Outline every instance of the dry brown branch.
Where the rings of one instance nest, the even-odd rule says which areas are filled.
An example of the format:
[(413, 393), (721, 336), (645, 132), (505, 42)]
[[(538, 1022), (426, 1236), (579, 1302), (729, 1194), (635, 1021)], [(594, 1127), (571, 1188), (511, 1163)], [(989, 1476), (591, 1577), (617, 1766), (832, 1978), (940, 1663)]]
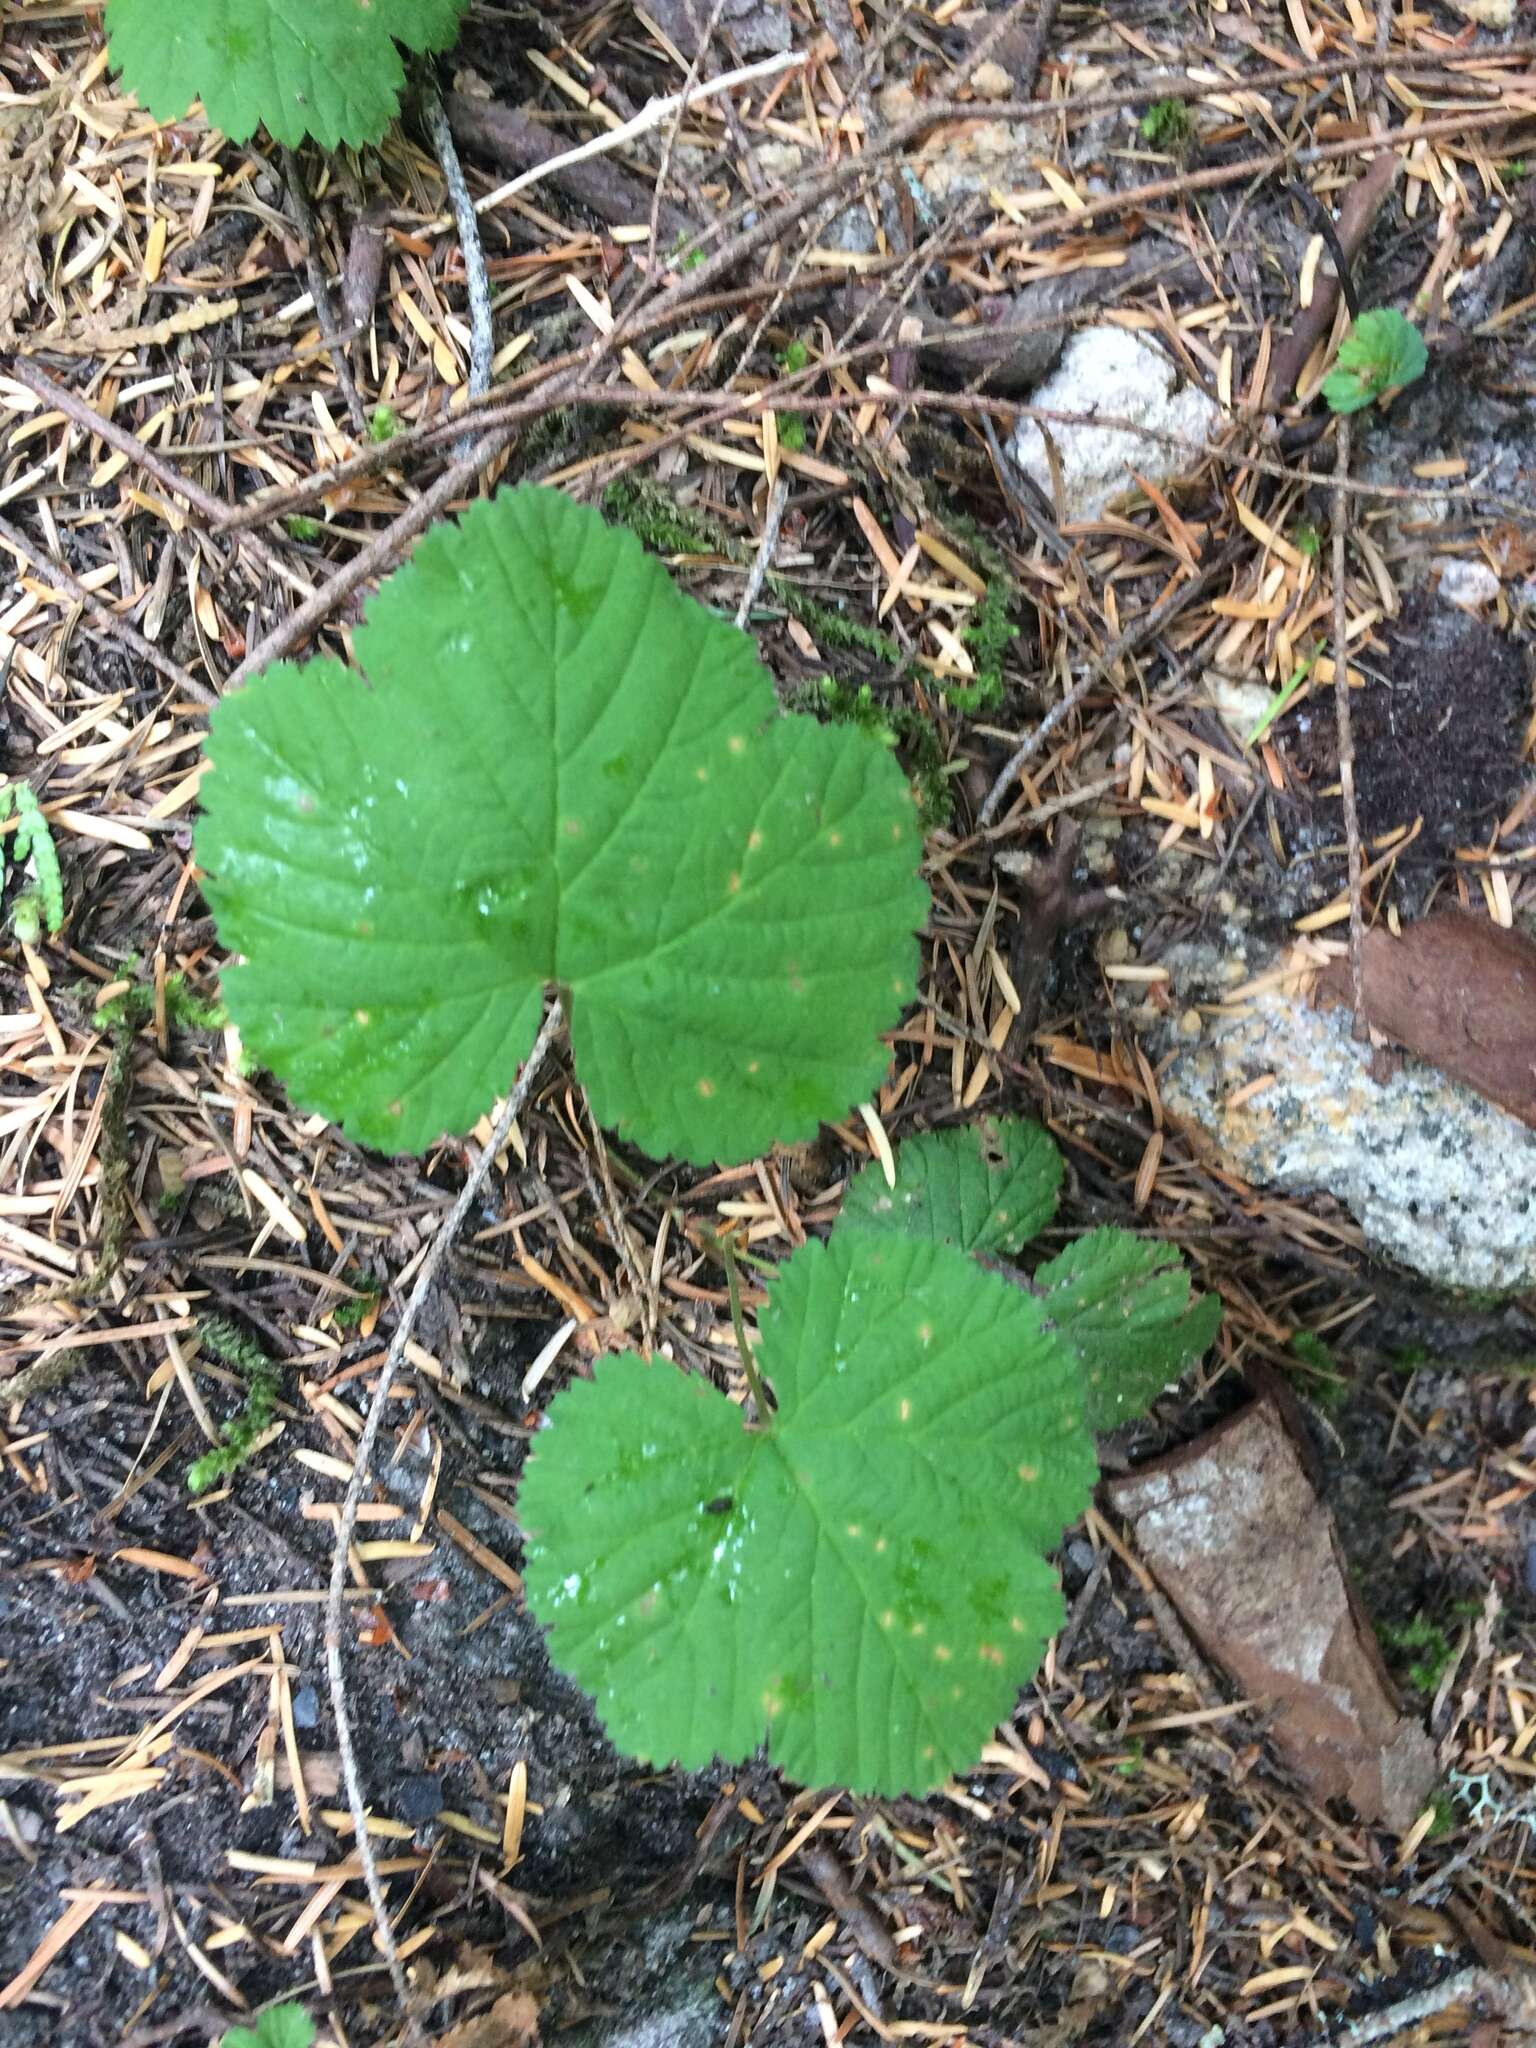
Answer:
[[(1298, 310), (1289, 335), (1276, 348), (1266, 395), (1270, 406), (1281, 406), (1291, 399), (1302, 370), (1320, 339), (1330, 330), (1343, 282), (1336, 274), (1316, 278), (1310, 305)], [(1338, 211), (1337, 237), (1347, 260), (1352, 260), (1359, 252), (1380, 208), (1399, 179), (1401, 159), (1384, 154), (1351, 187)]]
[(226, 688), (234, 688), (256, 672), (281, 659), (308, 638), (356, 589), (399, 563), (410, 544), (452, 500), (472, 485), (511, 437), (512, 428), (495, 427), (479, 435), (469, 453), (452, 464), (431, 487), (317, 591), (250, 650), (229, 679)]

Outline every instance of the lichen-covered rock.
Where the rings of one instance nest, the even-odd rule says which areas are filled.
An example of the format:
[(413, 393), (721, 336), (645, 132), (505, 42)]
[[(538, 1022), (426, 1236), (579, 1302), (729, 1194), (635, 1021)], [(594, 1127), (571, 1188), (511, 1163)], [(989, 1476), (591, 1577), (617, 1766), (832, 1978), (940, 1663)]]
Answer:
[[(1117, 426), (1057, 424), (1050, 427), (1063, 470), (1063, 516), (1069, 520), (1095, 519), (1112, 500), (1135, 489), (1135, 472), (1158, 485), (1199, 467), (1201, 446), (1221, 428), (1223, 410), (1156, 345), (1125, 328), (1107, 325), (1081, 329), (1070, 338), (1053, 373), (1036, 391), (1032, 402), (1042, 409), (1135, 421), (1145, 433)], [(1040, 426), (1026, 419), (1014, 431), (1011, 450), (1015, 463), (1054, 499), (1052, 472)]]
[[(1443, 1285), (1510, 1293), (1536, 1285), (1536, 1133), (1470, 1090), (1412, 1058), (1376, 1079), (1370, 1049), (1355, 1042), (1347, 1011), (1313, 1009), (1299, 996), (1270, 995), (1236, 1017), (1219, 1019), (1172, 1059), (1162, 1081), (1163, 1099), (1173, 1114), (1203, 1130), (1223, 1160), (1255, 1184), (1298, 1193), (1330, 1193), (1356, 1217), (1373, 1249)], [(1261, 1079), (1265, 1084), (1244, 1098), (1239, 1091)]]

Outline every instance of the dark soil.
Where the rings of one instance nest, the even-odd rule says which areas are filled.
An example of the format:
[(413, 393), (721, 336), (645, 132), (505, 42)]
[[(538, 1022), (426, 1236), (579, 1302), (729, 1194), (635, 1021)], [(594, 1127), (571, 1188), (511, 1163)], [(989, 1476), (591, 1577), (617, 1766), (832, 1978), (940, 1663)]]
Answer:
[[(1358, 693), (1352, 717), (1360, 824), (1367, 840), (1422, 821), (1418, 853), (1474, 845), (1509, 807), (1529, 776), (1520, 752), (1530, 713), (1533, 667), (1529, 646), (1485, 619), (1417, 590), (1405, 599), (1398, 619), (1377, 628), (1384, 650), (1362, 658), (1375, 686)], [(1330, 697), (1320, 696), (1279, 725), (1282, 743), (1297, 778), (1321, 798), (1308, 831), (1336, 841), (1342, 834), (1342, 808), (1329, 794), (1338, 778), (1337, 730)]]
[[(134, 1733), (181, 1696), (182, 1682), (157, 1696), (153, 1679), (219, 1590), (218, 1628), (280, 1627), (307, 1781), (322, 1807), (344, 1807), (324, 1670), (321, 1606), (280, 1599), (231, 1608), (231, 1597), (323, 1589), (329, 1576), (329, 1524), (300, 1518), (302, 1468), (276, 1455), (246, 1469), (232, 1497), (194, 1509), (181, 1484), (184, 1456), (124, 1498), (137, 1459), (146, 1458), (146, 1412), (112, 1371), (82, 1374), (58, 1404), (48, 1443), (53, 1487), (42, 1505), (11, 1477), (0, 1488), (0, 1753)], [(692, 1873), (696, 1831), (716, 1788), (705, 1780), (647, 1774), (610, 1749), (585, 1698), (551, 1670), (534, 1624), (452, 1542), (440, 1541), (429, 1565), (403, 1560), (388, 1607), (398, 1643), (359, 1649), (352, 1663), (352, 1718), (373, 1810), (415, 1826), (417, 1843), (461, 1847), (441, 1811), (499, 1832), (490, 1794), (525, 1760), (531, 1813), (515, 1884), (543, 1918), (547, 1903), (625, 1901), (625, 1916)], [(76, 1937), (27, 2008), (0, 2021), (5, 2043), (105, 2048), (152, 1986), (156, 2013), (200, 2011), (208, 1990), (180, 1939), (201, 1945), (225, 1917), (246, 1922), (255, 1944), (223, 1952), (219, 1963), (253, 2006), (281, 1993), (304, 1996), (271, 1933), (292, 1920), (295, 1894), (264, 1890), (228, 1864), (226, 1851), (337, 1861), (348, 1843), (320, 1818), (307, 1838), (297, 1830), (291, 1798), (243, 1811), (256, 1746), (269, 1715), (266, 1671), (218, 1693), (183, 1718), (172, 1772), (152, 1796), (105, 1809), (66, 1834), (55, 1830), (44, 1759), (7, 1792), (11, 1821), (30, 1858), (0, 1860), (0, 1982), (19, 1969), (58, 1913), (60, 1889), (89, 1883), (169, 1895), (179, 1901), (180, 1925), (167, 1928), (154, 1903), (118, 1908), (112, 1921), (157, 1957), (148, 1978), (117, 1952), (104, 1916)], [(483, 1893), (464, 1899), (462, 1867), (427, 1879), (427, 1896), (455, 1917), (463, 1941), (489, 1940), (506, 1965), (526, 1959), (533, 1946)], [(461, 1433), (462, 1473), (488, 1488), (511, 1479), (520, 1455), (472, 1422)], [(488, 1548), (507, 1552), (507, 1527), (445, 1475), (439, 1497)], [(129, 1545), (199, 1560), (209, 1576), (198, 1586), (113, 1560)], [(622, 1967), (608, 1981), (588, 1971), (588, 2003), (623, 1994)], [(252, 1649), (193, 1659), (189, 1681)], [(420, 1493), (420, 1471), (397, 1467), (403, 1499)]]

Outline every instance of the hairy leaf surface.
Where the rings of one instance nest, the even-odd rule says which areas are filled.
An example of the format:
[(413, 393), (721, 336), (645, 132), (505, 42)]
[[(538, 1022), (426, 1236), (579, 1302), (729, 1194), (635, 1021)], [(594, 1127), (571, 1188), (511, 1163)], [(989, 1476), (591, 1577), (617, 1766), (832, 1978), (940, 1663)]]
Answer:
[(921, 838), (909, 788), (887, 750), (862, 732), (776, 715), (773, 688), (747, 637), (681, 593), (633, 537), (551, 490), (520, 487), (435, 530), (375, 597), (353, 641), (361, 675), (330, 659), (272, 669), (215, 708), (196, 849), (224, 945), (246, 959), (224, 977), (229, 1008), (252, 1054), (359, 1140), (392, 1151), (416, 1151), (445, 1131), (464, 1131), (511, 1082), (533, 1039), (546, 982), (567, 990), (575, 1063), (600, 1119), (651, 1152), (704, 1162), (752, 1157), (776, 1140), (801, 1140), (872, 1092), (889, 1063), (881, 1040), (912, 993), (926, 894), (915, 873)]
[(798, 1250), (773, 1278), (758, 1359), (778, 1402), (772, 1429), (748, 1431), (726, 1398), (668, 1365), (612, 1357), (557, 1397), (532, 1447), (518, 1501), (527, 1543), (527, 1596), (558, 1665), (593, 1693), (614, 1742), (645, 1759), (701, 1767), (714, 1756), (744, 1758), (766, 1737), (774, 1760), (799, 1781), (888, 1794), (926, 1790), (971, 1763), (1030, 1675), (1063, 1610), (1044, 1552), (1086, 1505), (1096, 1471), (1075, 1361), (1045, 1327), (1039, 1305), (949, 1246), (856, 1229)]
[[(1038, 1270), (1030, 1283), (1049, 1320), (1082, 1363), (1086, 1420), (1092, 1431), (1103, 1431), (1140, 1412), (1211, 1345), (1221, 1317), (1217, 1298), (1192, 1296), (1180, 1255), (1170, 1247), (1109, 1228), (1089, 1233)], [(895, 1228), (908, 1235), (982, 1254), (1017, 1254), (1054, 1216), (1062, 1171), (1059, 1152), (1046, 1130), (1024, 1119), (983, 1119), (974, 1126), (912, 1137), (897, 1150), (895, 1189), (889, 1188), (877, 1163), (866, 1167), (850, 1181), (838, 1227)]]
[(878, 1162), (865, 1167), (850, 1182), (841, 1213), (842, 1224), (890, 1225), (929, 1241), (949, 1243), (969, 1252), (1016, 1253), (1048, 1224), (1055, 1212), (1062, 1171), (1059, 1151), (1042, 1126), (1024, 1120), (983, 1118), (975, 1124), (907, 1139), (896, 1154), (896, 1186), (888, 1187)]
[(1401, 388), (1419, 379), (1427, 365), (1427, 349), (1421, 333), (1402, 313), (1389, 307), (1361, 311), (1338, 350), (1334, 366), (1321, 385), (1323, 397), (1334, 413), (1351, 413), (1362, 409), (1387, 390)]
[(308, 136), (327, 148), (379, 141), (397, 112), (405, 75), (399, 45), (416, 52), (444, 49), (455, 41), (463, 0), (229, 0), (108, 0), (106, 19), (112, 61), (144, 105), (161, 121), (177, 120), (201, 97), (210, 123), (238, 142), (263, 125), (276, 140), (294, 147)]
[(1109, 1227), (1087, 1234), (1037, 1270), (1032, 1279), (1047, 1318), (1082, 1362), (1086, 1416), (1090, 1429), (1102, 1433), (1131, 1416), (1143, 1413), (1157, 1395), (1189, 1369), (1213, 1342), (1222, 1317), (1216, 1295), (1191, 1296), (1189, 1276), (1178, 1253), (1169, 1246)]

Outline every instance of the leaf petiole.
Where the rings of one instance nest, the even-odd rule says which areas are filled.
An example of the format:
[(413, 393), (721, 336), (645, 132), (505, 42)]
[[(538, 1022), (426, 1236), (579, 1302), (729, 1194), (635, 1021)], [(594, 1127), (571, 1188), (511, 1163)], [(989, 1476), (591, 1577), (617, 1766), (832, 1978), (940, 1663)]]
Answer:
[(752, 1394), (760, 1427), (767, 1429), (772, 1427), (773, 1413), (746, 1334), (736, 1253), (730, 1237), (722, 1234), (716, 1240), (726, 1272), (732, 1319), (740, 1359)]

